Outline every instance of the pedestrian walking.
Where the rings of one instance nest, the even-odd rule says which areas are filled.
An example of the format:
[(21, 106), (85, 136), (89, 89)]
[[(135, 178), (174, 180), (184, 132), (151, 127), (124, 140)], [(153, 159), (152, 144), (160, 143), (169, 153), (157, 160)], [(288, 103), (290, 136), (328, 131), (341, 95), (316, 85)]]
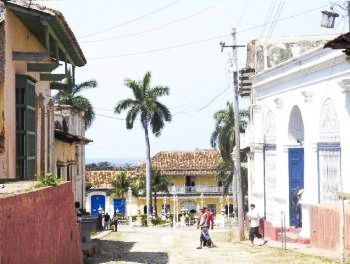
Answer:
[(110, 220), (111, 220), (109, 215), (107, 211), (104, 217), (105, 225), (106, 226), (104, 226), (106, 230), (109, 230), (110, 228)]
[[(249, 239), (251, 243), (251, 246), (254, 246), (254, 241), (255, 237), (259, 239), (263, 239), (263, 237), (259, 232), (260, 220), (260, 216), (258, 212), (255, 207), (255, 204), (250, 204), (250, 210), (247, 214), (247, 217), (250, 224), (249, 235)], [(264, 239), (262, 245), (266, 244), (268, 242), (265, 240)]]
[(297, 228), (301, 228), (302, 226), (302, 212), (301, 203), (302, 195), (304, 191), (299, 185), (293, 193), (292, 198), (292, 204), (294, 211), (295, 209), (296, 215), (297, 223), (295, 227)]
[(198, 218), (197, 223), (197, 229), (201, 228), (199, 229), (201, 230), (200, 239), (200, 246), (196, 248), (198, 249), (202, 249), (202, 247), (206, 244), (212, 244), (212, 242), (209, 233), (209, 226), (210, 226), (208, 214), (206, 207), (205, 206), (201, 208), (201, 212)]

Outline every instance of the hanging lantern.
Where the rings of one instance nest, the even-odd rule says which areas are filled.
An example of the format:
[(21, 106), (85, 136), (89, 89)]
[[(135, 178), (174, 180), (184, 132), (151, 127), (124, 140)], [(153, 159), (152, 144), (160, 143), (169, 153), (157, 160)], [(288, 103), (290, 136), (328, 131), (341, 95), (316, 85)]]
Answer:
[(327, 28), (334, 28), (335, 20), (335, 18), (339, 16), (340, 15), (336, 13), (331, 10), (332, 11), (321, 11), (322, 15), (322, 17), (321, 26)]

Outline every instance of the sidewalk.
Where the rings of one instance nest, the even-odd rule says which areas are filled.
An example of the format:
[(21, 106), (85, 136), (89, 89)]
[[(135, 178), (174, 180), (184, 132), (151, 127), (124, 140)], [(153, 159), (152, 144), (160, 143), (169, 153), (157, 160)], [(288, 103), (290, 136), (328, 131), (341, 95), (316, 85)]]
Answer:
[[(300, 253), (307, 255), (324, 257), (333, 261), (339, 261), (340, 253), (336, 251), (327, 250), (315, 248), (313, 247), (309, 244), (289, 243), (287, 241), (286, 246), (287, 250), (288, 250)], [(268, 243), (265, 245), (268, 247), (278, 248), (282, 249), (282, 246), (281, 241), (278, 241), (268, 240)]]

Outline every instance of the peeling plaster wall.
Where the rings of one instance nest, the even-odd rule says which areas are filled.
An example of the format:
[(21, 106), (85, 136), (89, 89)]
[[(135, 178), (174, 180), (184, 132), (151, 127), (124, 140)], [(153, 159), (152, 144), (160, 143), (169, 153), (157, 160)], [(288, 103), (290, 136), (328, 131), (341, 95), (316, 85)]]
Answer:
[(23, 264), (49, 263), (79, 264), (83, 263), (79, 231), (74, 208), (73, 197), (70, 183), (65, 183), (55, 187), (50, 187), (40, 190), (3, 198), (0, 198), (0, 263)]

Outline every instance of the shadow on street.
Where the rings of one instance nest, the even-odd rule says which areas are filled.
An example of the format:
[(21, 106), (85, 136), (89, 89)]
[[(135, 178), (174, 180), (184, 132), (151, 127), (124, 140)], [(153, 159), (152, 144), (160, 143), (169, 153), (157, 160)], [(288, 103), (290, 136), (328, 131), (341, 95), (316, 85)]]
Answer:
[(121, 261), (137, 263), (143, 263), (166, 264), (170, 261), (167, 253), (163, 252), (135, 252), (131, 251), (132, 247), (134, 246), (135, 242), (129, 242), (106, 240), (97, 240), (98, 244), (98, 251), (96, 255), (92, 257), (87, 258), (84, 262), (86, 264), (93, 264), (104, 263), (112, 261)]

